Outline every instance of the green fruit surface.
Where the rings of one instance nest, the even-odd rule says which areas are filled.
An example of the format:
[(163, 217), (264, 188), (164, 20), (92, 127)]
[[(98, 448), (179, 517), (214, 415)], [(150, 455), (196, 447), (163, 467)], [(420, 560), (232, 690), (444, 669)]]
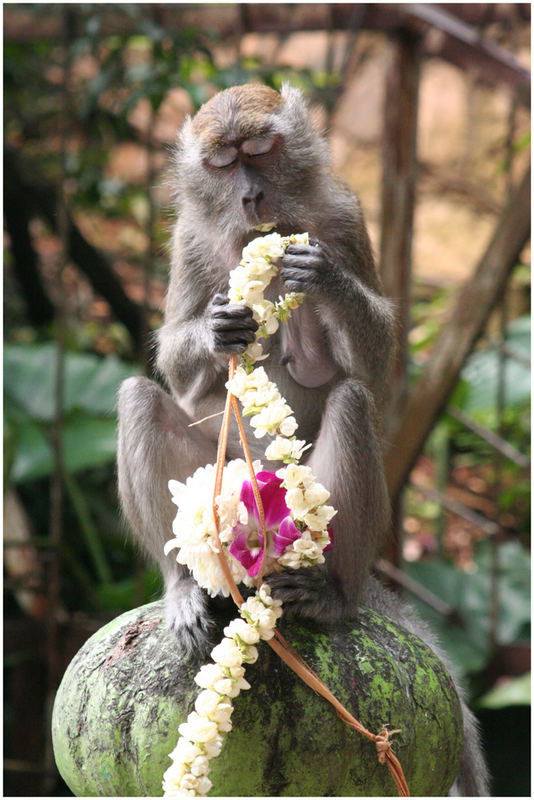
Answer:
[[(55, 758), (61, 775), (76, 796), (161, 796), (161, 777), (171, 762), (168, 756), (177, 743), (179, 724), (186, 719), (200, 690), (193, 680), (202, 662), (183, 660), (175, 637), (165, 626), (162, 601), (123, 614), (90, 637), (69, 665), (56, 696), (52, 723)], [(281, 620), (281, 632), (342, 703), (369, 730), (378, 734), (384, 724), (402, 732), (394, 736), (394, 751), (400, 759), (412, 796), (444, 796), (459, 769), (462, 745), (462, 718), (458, 699), (448, 672), (423, 642), (390, 619), (363, 608), (356, 619), (327, 629), (309, 623)], [(387, 767), (378, 763), (374, 744), (342, 722), (330, 704), (304, 684), (264, 642), (259, 643), (259, 661), (247, 667), (246, 677), (252, 688), (234, 700), (233, 729), (226, 735), (222, 753), (211, 761), (212, 796), (397, 796), (397, 790)], [(219, 639), (226, 620), (217, 620)]]

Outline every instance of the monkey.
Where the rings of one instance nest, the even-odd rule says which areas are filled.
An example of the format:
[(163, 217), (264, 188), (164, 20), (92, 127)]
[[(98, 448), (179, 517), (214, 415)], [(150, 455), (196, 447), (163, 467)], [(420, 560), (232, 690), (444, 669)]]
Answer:
[[(164, 322), (158, 333), (157, 367), (168, 383), (170, 395), (146, 379), (126, 381), (119, 393), (119, 490), (126, 517), (164, 573), (168, 621), (188, 649), (202, 647), (209, 630), (205, 597), (182, 568), (163, 556), (163, 546), (172, 528), (172, 506), (166, 492), (169, 477), (184, 481), (197, 467), (214, 461), (220, 419), (216, 417), (192, 428), (190, 423), (217, 413), (224, 405), (229, 354), (242, 353), (258, 329), (250, 309), (228, 303), (228, 272), (239, 263), (243, 247), (270, 223), (278, 233), (308, 232), (311, 243), (290, 245), (281, 261), (279, 275), (269, 288), (271, 300), (286, 291), (304, 292), (306, 300), (279, 332), (267, 340), (268, 372), (293, 410), (299, 425), (299, 437), (313, 444), (307, 462), (317, 479), (331, 491), (332, 503), (337, 509), (334, 546), (324, 567), (269, 577), (272, 587), (288, 611), (331, 622), (356, 609), (374, 557), (383, 540), (388, 525), (388, 505), (378, 426), (393, 338), (393, 317), (390, 303), (383, 298), (360, 206), (346, 187), (331, 176), (325, 142), (313, 129), (300, 92), (287, 86), (281, 94), (263, 85), (236, 86), (216, 95), (182, 128), (173, 161), (178, 217), (172, 236), (172, 259)], [(242, 455), (236, 426), (230, 432), (228, 458)], [(251, 434), (248, 438), (253, 458), (262, 457), (264, 445)]]
[[(239, 263), (243, 246), (269, 228), (285, 235), (308, 232), (309, 244), (290, 244), (280, 261), (278, 274), (265, 294), (271, 301), (287, 291), (304, 293), (304, 302), (266, 343), (268, 373), (290, 405), (299, 425), (298, 435), (312, 445), (304, 459), (318, 481), (328, 488), (337, 514), (333, 522), (335, 540), (324, 565), (269, 575), (265, 578), (286, 612), (329, 624), (355, 615), (361, 601), (404, 622), (410, 630), (435, 644), (425, 626), (386, 593), (369, 574), (389, 526), (389, 503), (382, 459), (381, 424), (394, 345), (394, 309), (383, 294), (359, 200), (332, 172), (326, 139), (314, 130), (302, 92), (286, 84), (280, 92), (259, 84), (239, 85), (218, 93), (182, 125), (173, 156), (172, 171), (177, 217), (172, 234), (170, 277), (163, 324), (157, 334), (157, 368), (169, 391), (147, 377), (128, 378), (120, 387), (118, 401), (118, 483), (122, 509), (134, 533), (163, 573), (167, 620), (186, 653), (208, 653), (212, 626), (209, 600), (184, 567), (164, 555), (164, 544), (170, 537), (174, 512), (167, 486), (170, 477), (184, 482), (198, 467), (216, 461), (219, 413), (224, 407), (229, 355), (242, 353), (254, 339), (257, 326), (250, 309), (228, 302), (228, 273)], [(464, 704), (467, 734), (477, 754), (467, 762), (481, 762), (472, 716)], [(235, 421), (230, 428), (227, 458), (243, 456)], [(252, 458), (263, 458), (263, 446), (244, 421)], [(483, 789), (486, 784), (473, 782), (471, 788)]]

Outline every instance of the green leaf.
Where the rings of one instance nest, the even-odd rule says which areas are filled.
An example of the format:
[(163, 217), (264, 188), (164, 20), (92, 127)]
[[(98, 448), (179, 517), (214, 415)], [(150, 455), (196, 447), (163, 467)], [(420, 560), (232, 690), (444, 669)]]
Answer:
[[(68, 471), (74, 472), (107, 464), (115, 460), (116, 450), (116, 419), (91, 418), (85, 415), (77, 415), (65, 422), (63, 433), (63, 445), (65, 466)], [(30, 420), (21, 430), (11, 470), (11, 480), (16, 483), (20, 483), (48, 476), (54, 470), (53, 452), (45, 433), (45, 427)]]
[[(468, 389), (463, 399), (462, 407), (464, 411), (473, 412), (495, 407), (498, 385), (499, 366), (501, 357), (497, 349), (492, 347), (486, 350), (472, 354), (467, 361), (461, 373), (461, 378), (468, 384)], [(505, 364), (505, 405), (516, 405), (524, 402), (530, 398), (531, 372), (529, 368), (513, 359), (507, 358)], [(506, 340), (507, 345), (526, 356), (530, 356), (530, 331), (531, 325), (529, 315), (515, 320), (508, 326)]]
[[(491, 544), (483, 541), (478, 547), (475, 557), (475, 572), (465, 572), (438, 558), (427, 562), (414, 562), (406, 566), (407, 573), (451, 606), (460, 618), (461, 624), (454, 624), (415, 597), (410, 598), (421, 614), (437, 632), (445, 650), (457, 668), (459, 674), (476, 673), (485, 667), (491, 655), (490, 637), (491, 575)], [(500, 644), (508, 644), (524, 634), (530, 618), (530, 555), (518, 542), (506, 542), (498, 545), (498, 615), (497, 638)]]
[(505, 707), (521, 705), (530, 705), (531, 701), (531, 673), (529, 672), (517, 678), (506, 681), (492, 689), (481, 697), (477, 702), (477, 708), (496, 709), (500, 709)]
[[(50, 422), (54, 419), (55, 397), (56, 343), (47, 343), (36, 345), (6, 345), (4, 349), (4, 386), (6, 394), (34, 419)], [(82, 409), (93, 415), (113, 413), (116, 400), (116, 393), (122, 381), (139, 371), (134, 365), (126, 364), (114, 356), (100, 357), (90, 354), (66, 353), (64, 363), (64, 380), (65, 390), (63, 404), (65, 414), (75, 409)]]
[[(108, 584), (102, 584), (97, 587), (97, 595), (100, 603), (103, 608), (114, 610), (127, 610), (138, 605), (150, 602), (161, 596), (162, 588), (162, 580), (159, 571), (154, 569), (146, 569), (141, 578), (141, 582), (134, 577)], [(141, 590), (141, 595), (139, 598), (139, 590)]]

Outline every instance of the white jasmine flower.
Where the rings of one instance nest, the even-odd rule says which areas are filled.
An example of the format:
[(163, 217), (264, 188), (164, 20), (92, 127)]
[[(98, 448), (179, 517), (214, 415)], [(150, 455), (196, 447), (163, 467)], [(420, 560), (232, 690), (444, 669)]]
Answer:
[(188, 716), (187, 721), (179, 726), (179, 730), (180, 734), (191, 741), (195, 742), (206, 743), (215, 737), (218, 733), (216, 724), (209, 720), (201, 716), (196, 712), (191, 712)]
[(225, 672), (219, 664), (208, 664), (202, 666), (194, 679), (199, 686), (203, 688), (212, 688), (216, 682), (225, 676)]
[(259, 342), (256, 341), (249, 344), (243, 355), (248, 357), (252, 361), (257, 361), (263, 359), (267, 357), (267, 355), (264, 355), (262, 347)]
[(290, 545), (278, 559), (278, 563), (282, 566), (286, 568), (293, 569), (298, 569), (301, 565), (302, 560), (300, 554), (296, 553)]
[(308, 532), (308, 536), (304, 535), (299, 539), (294, 541), (292, 545), (295, 552), (305, 556), (309, 559), (315, 559), (321, 553), (316, 543), (310, 538)]
[(180, 737), (174, 750), (170, 754), (170, 758), (177, 762), (190, 763), (198, 756), (201, 755), (202, 751), (198, 744), (190, 741), (186, 738)]
[(221, 700), (221, 696), (217, 692), (210, 689), (206, 689), (197, 696), (195, 703), (195, 709), (199, 715), (212, 719), (212, 715)]
[(231, 639), (225, 637), (220, 644), (215, 647), (211, 652), (211, 656), (214, 661), (224, 666), (232, 667), (233, 666), (241, 665), (244, 660), (240, 650)]
[(246, 644), (255, 644), (259, 641), (260, 637), (257, 631), (243, 619), (238, 618), (233, 620), (228, 626), (224, 628), (224, 635), (232, 639), (237, 636)]
[(213, 785), (211, 781), (206, 776), (198, 777), (197, 791), (199, 796), (206, 796), (212, 787)]
[(283, 484), (288, 490), (294, 488), (307, 488), (315, 482), (311, 467), (295, 464), (291, 464), (275, 473), (283, 479)]
[(309, 236), (308, 232), (298, 234), (293, 234), (289, 237), (290, 243), (301, 244), (309, 244)]
[(236, 666), (228, 668), (228, 670), (232, 678), (237, 679), (242, 678), (245, 674), (245, 668), (241, 666)]
[(210, 759), (219, 755), (222, 748), (223, 740), (221, 734), (218, 733), (214, 738), (205, 743), (204, 747), (205, 747), (206, 756)]
[(286, 504), (291, 510), (295, 519), (303, 519), (305, 514), (306, 514), (313, 508), (313, 504), (306, 500), (305, 491), (298, 487), (287, 490), (285, 498)]
[(332, 506), (323, 505), (319, 507), (314, 511), (309, 512), (304, 516), (303, 520), (308, 527), (312, 530), (321, 530), (325, 529), (330, 521), (337, 512)]
[(314, 483), (305, 490), (305, 497), (308, 502), (311, 503), (311, 507), (322, 505), (327, 502), (330, 497), (330, 493), (321, 483)]
[(229, 702), (220, 702), (216, 707), (212, 713), (211, 718), (217, 725), (220, 733), (228, 732), (232, 728), (230, 718), (233, 712), (233, 705)]
[(303, 440), (298, 440), (294, 438), (288, 438), (285, 436), (277, 435), (275, 440), (268, 446), (265, 452), (266, 458), (274, 461), (279, 460), (288, 463), (292, 461), (298, 462), (302, 456), (304, 451), (310, 448), (312, 445), (307, 443)]
[(190, 770), (193, 775), (198, 778), (198, 777), (209, 774), (209, 759), (204, 755), (202, 754), (197, 757), (191, 762)]
[(292, 441), (285, 437), (278, 435), (274, 441), (270, 443), (265, 452), (266, 458), (269, 460), (275, 461), (279, 460), (282, 461), (291, 456), (292, 450)]
[(292, 436), (298, 428), (298, 424), (293, 416), (289, 416), (284, 420), (281, 423), (279, 427), (280, 433), (285, 436)]
[(275, 232), (262, 237), (258, 237), (247, 244), (243, 251), (243, 261), (246, 262), (265, 257), (272, 259), (280, 258), (284, 254), (286, 246), (281, 236)]
[(249, 664), (253, 664), (257, 661), (258, 657), (258, 651), (256, 647), (252, 645), (244, 647), (243, 661)]
[(166, 771), (164, 774), (164, 781), (168, 782), (169, 785), (174, 785), (174, 787), (178, 787), (182, 777), (187, 772), (186, 767), (184, 763), (173, 763)]
[(232, 699), (238, 696), (241, 691), (250, 689), (250, 684), (242, 677), (234, 679), (228, 678), (217, 681), (213, 688), (222, 695), (227, 696)]
[(261, 411), (251, 419), (251, 425), (254, 429), (254, 433), (257, 438), (263, 437), (267, 432), (274, 434), (277, 430), (282, 428), (283, 422), (292, 412), (288, 404), (281, 398), (281, 399), (263, 407)]
[(275, 315), (275, 305), (271, 302), (267, 300), (263, 300), (259, 303), (256, 303), (252, 305), (253, 317), (258, 323), (262, 329), (262, 333), (268, 336), (273, 334), (278, 330), (279, 324), (278, 320)]
[(198, 787), (198, 779), (194, 775), (187, 771), (182, 777), (179, 783), (180, 788), (187, 790), (196, 790)]

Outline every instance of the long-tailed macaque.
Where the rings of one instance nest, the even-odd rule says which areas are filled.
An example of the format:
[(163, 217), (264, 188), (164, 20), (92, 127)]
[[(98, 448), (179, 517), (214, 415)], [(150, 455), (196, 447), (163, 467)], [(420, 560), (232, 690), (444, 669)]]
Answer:
[[(298, 436), (313, 444), (306, 460), (317, 479), (331, 491), (331, 503), (339, 510), (333, 522), (334, 544), (324, 566), (267, 576), (273, 591), (283, 602), (285, 613), (295, 613), (327, 623), (354, 614), (363, 596), (370, 605), (397, 618), (424, 639), (432, 635), (369, 575), (389, 523), (388, 499), (381, 457), (380, 419), (393, 343), (393, 314), (389, 302), (383, 297), (358, 199), (331, 173), (326, 141), (313, 130), (301, 92), (287, 86), (280, 93), (261, 85), (244, 85), (220, 92), (187, 121), (180, 132), (173, 167), (178, 219), (173, 232), (171, 270), (164, 325), (159, 330), (157, 364), (170, 393), (146, 378), (131, 378), (122, 385), (119, 397), (119, 488), (124, 512), (139, 540), (163, 570), (168, 621), (183, 647), (192, 652), (209, 648), (210, 614), (206, 595), (173, 556), (164, 557), (163, 546), (170, 537), (175, 510), (167, 486), (170, 477), (184, 482), (198, 467), (215, 461), (220, 416), (189, 428), (190, 424), (223, 410), (229, 354), (242, 353), (258, 328), (249, 309), (228, 303), (228, 273), (239, 263), (243, 246), (269, 226), (281, 234), (309, 232), (310, 245), (290, 245), (281, 261), (278, 279), (269, 288), (271, 300), (288, 291), (304, 292), (305, 302), (268, 342), (266, 368), (293, 410), (299, 426)], [(470, 795), (486, 788), (473, 718), (465, 707), (468, 763), (474, 766), (476, 776), (462, 786)], [(243, 456), (235, 424), (230, 433), (228, 459)], [(248, 436), (253, 458), (262, 458), (265, 442)]]

